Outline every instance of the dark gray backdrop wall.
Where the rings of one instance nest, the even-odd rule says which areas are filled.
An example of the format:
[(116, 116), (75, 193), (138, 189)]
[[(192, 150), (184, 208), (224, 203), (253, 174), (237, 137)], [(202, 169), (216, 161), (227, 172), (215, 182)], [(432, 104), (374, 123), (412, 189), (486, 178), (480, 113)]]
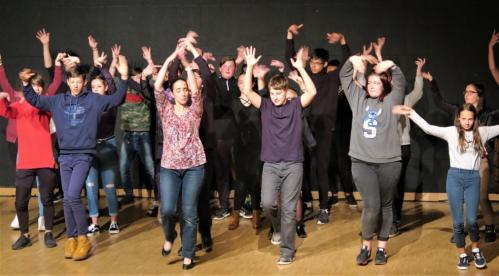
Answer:
[[(327, 47), (334, 58), (339, 58), (339, 46), (329, 46), (325, 40), (326, 32), (340, 32), (345, 35), (353, 51), (358, 51), (363, 45), (382, 35), (388, 37), (383, 56), (395, 60), (404, 69), (411, 90), (415, 72), (415, 57), (426, 57), (428, 61), (425, 70), (429, 71), (438, 79), (443, 95), (449, 102), (462, 103), (462, 93), (465, 83), (472, 80), (485, 83), (487, 90), (488, 105), (499, 108), (498, 90), (489, 73), (487, 63), (487, 45), (493, 29), (499, 29), (498, 1), (367, 1), (298, 1), (294, 0), (262, 1), (204, 1), (198, 0), (176, 1), (139, 1), (135, 0), (107, 1), (90, 0), (86, 1), (12, 1), (2, 0), (0, 11), (0, 51), (11, 83), (16, 83), (17, 72), (24, 67), (30, 67), (44, 73), (41, 45), (35, 37), (35, 32), (44, 26), (51, 34), (51, 52), (71, 49), (80, 55), (83, 62), (90, 63), (91, 53), (87, 43), (87, 36), (92, 33), (99, 42), (99, 49), (108, 52), (111, 45), (117, 43), (122, 44), (122, 51), (133, 64), (141, 64), (140, 47), (144, 45), (152, 46), (155, 63), (161, 64), (174, 47), (177, 39), (191, 29), (200, 33), (199, 46), (214, 53), (216, 57), (235, 55), (235, 50), (240, 44), (256, 46), (265, 63), (274, 58), (283, 60), (286, 29), (292, 23), (305, 23), (304, 27), (297, 39), (297, 45), (309, 45), (313, 47)], [(446, 142), (425, 135), (415, 126), (412, 131), (412, 157), (407, 174), (408, 191), (443, 192), (445, 188), (446, 171), (449, 165)], [(0, 186), (13, 186), (15, 163), (5, 140), (6, 120), (0, 119)], [(425, 84), (425, 95), (416, 106), (421, 115), (433, 124), (446, 125), (452, 121), (436, 108), (427, 94), (429, 90)]]

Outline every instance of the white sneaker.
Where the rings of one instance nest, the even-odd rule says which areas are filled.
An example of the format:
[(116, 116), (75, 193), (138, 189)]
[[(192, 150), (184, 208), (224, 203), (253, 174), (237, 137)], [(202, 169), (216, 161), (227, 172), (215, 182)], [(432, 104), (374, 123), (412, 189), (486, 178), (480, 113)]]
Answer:
[(45, 221), (43, 216), (40, 216), (38, 219), (38, 231), (45, 231)]
[(119, 233), (120, 230), (119, 229), (117, 222), (111, 222), (109, 229), (109, 233), (111, 234), (115, 234)]
[(15, 230), (19, 229), (19, 221), (17, 215), (16, 215), (10, 224), (10, 227)]
[(281, 241), (281, 238), (280, 233), (276, 232), (275, 232), (272, 234), (271, 243), (275, 245), (280, 245)]

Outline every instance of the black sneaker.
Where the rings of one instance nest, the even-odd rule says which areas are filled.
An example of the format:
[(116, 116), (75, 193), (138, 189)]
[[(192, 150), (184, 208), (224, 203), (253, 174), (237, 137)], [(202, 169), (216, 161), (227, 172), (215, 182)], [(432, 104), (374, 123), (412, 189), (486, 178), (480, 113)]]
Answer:
[(243, 206), (240, 210), (239, 212), (239, 216), (246, 219), (252, 219), (253, 217), (252, 211), (247, 209)]
[(465, 270), (468, 269), (469, 264), (469, 260), (467, 255), (464, 256), (460, 257), (459, 256), (459, 261), (457, 267), (457, 268), (461, 270)]
[(48, 248), (52, 248), (57, 246), (57, 244), (55, 238), (53, 236), (52, 232), (46, 232), (44, 236), (44, 242), (46, 247)]
[(124, 205), (134, 202), (134, 198), (133, 195), (130, 195), (128, 194), (124, 196), (120, 202), (121, 205)]
[(389, 235), (387, 235), (391, 238), (396, 236), (399, 235), (399, 230), (397, 225), (398, 224), (394, 222), (393, 224), (392, 222), (392, 225), (390, 229)]
[(301, 238), (306, 238), (307, 236), (307, 234), (305, 230), (305, 225), (303, 224), (301, 224), (296, 226), (296, 232), (298, 237)]
[(347, 205), (349, 205), (349, 207), (353, 209), (357, 208), (357, 203), (353, 195), (354, 194), (347, 194), (345, 198)]
[(88, 227), (87, 232), (87, 236), (89, 236), (89, 237), (97, 234), (100, 233), (100, 229), (99, 225), (95, 224), (92, 224)]
[(230, 213), (228, 209), (221, 209), (221, 208), (217, 210), (213, 219), (216, 220), (222, 220), (230, 215)]
[(366, 246), (362, 246), (360, 252), (358, 255), (356, 260), (358, 265), (366, 265), (369, 263), (371, 254), (370, 249), (369, 250)]
[(158, 215), (159, 207), (158, 205), (154, 204), (152, 204), (148, 209), (146, 212), (147, 216), (152, 217), (156, 217)]
[(472, 252), (474, 259), (475, 267), (481, 269), (486, 267), (486, 261), (481, 251), (475, 252), (472, 251)]
[(55, 204), (61, 202), (62, 202), (63, 198), (63, 195), (62, 190), (59, 190), (58, 192), (54, 194), (53, 199), (53, 203)]
[(19, 238), (12, 244), (12, 249), (15, 250), (19, 250), (24, 248), (28, 246), (31, 246), (31, 243), (30, 238), (25, 236), (26, 235), (21, 234)]
[(332, 196), (328, 198), (328, 202), (329, 206), (335, 206), (337, 205), (339, 200), (338, 201), (338, 196), (336, 195), (332, 195)]
[(317, 224), (321, 224), (320, 225), (329, 223), (329, 211), (326, 209), (320, 209), (320, 211), (317, 217)]
[(380, 248), (378, 247), (375, 258), (375, 264), (378, 265), (383, 265), (387, 263), (387, 260), (388, 256), (385, 249), (384, 248)]
[(486, 225), (485, 234), (485, 242), (494, 242), (496, 239), (496, 234), (495, 225)]

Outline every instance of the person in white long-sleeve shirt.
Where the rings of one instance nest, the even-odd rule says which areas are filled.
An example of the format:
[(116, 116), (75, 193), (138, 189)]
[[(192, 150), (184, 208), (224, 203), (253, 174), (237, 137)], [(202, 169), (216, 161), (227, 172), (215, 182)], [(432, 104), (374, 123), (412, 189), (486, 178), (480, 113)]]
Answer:
[(480, 178), (479, 171), (481, 155), (483, 151), (483, 146), (489, 139), (499, 135), (499, 125), (491, 126), (479, 126), (476, 108), (471, 104), (464, 104), (457, 111), (455, 121), (455, 125), (447, 127), (440, 127), (429, 124), (422, 118), (411, 108), (407, 106), (395, 106), (393, 109), (393, 114), (406, 115), (426, 133), (438, 137), (447, 141), (448, 145), (450, 161), (450, 167), (448, 173), (446, 187), (449, 203), (453, 220), (453, 230), (455, 239), (459, 254), (459, 262), (457, 266), (460, 269), (467, 269), (469, 260), (465, 250), (465, 241), (463, 215), (463, 201), (466, 206), (466, 219), (472, 244), (472, 251), (476, 268), (486, 268), (486, 262), (479, 248), (479, 232), (477, 222), (477, 215), (479, 203), (480, 187)]

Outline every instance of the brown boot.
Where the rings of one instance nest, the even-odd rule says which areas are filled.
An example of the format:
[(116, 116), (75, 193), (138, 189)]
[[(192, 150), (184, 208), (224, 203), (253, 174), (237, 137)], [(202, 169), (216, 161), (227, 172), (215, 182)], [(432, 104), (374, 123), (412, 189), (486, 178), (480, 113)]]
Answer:
[(78, 238), (77, 243), (77, 247), (73, 255), (73, 259), (77, 261), (82, 260), (83, 260), (89, 257), (91, 248), (91, 245), (88, 239), (85, 235), (79, 235)]
[(260, 212), (257, 210), (253, 210), (252, 215), (253, 213), (252, 222), (252, 227), (255, 229), (257, 229), (261, 227), (260, 220)]
[(77, 246), (77, 242), (76, 238), (72, 237), (68, 238), (65, 244), (65, 248), (64, 255), (65, 258), (70, 259), (72, 258), (74, 253), (76, 250)]
[(239, 210), (233, 210), (230, 218), (230, 222), (228, 228), (230, 230), (234, 230), (238, 228), (239, 224)]

